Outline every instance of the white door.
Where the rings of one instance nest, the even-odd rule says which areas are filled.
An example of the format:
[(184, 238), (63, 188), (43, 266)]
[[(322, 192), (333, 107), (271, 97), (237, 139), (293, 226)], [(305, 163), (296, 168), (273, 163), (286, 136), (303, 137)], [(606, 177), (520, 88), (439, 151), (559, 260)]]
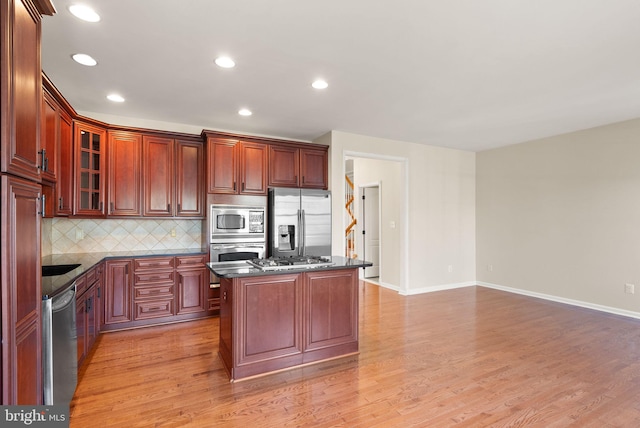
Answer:
[(370, 267), (365, 268), (364, 273), (365, 278), (379, 277), (380, 265), (380, 248), (379, 187), (361, 187), (362, 203), (362, 210), (364, 253), (362, 259), (374, 264)]

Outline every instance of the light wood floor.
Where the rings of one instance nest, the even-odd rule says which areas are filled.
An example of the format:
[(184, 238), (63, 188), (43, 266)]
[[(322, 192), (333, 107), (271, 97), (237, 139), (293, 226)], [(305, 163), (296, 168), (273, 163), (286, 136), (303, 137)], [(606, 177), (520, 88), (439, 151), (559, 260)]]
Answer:
[(360, 355), (230, 384), (216, 353), (218, 320), (214, 319), (102, 335), (80, 381), (71, 408), (71, 427), (176, 427), (180, 426), (213, 427), (447, 427), (451, 426), (604, 427), (640, 427), (640, 321), (479, 287), (473, 287), (406, 297), (371, 284), (361, 282)]

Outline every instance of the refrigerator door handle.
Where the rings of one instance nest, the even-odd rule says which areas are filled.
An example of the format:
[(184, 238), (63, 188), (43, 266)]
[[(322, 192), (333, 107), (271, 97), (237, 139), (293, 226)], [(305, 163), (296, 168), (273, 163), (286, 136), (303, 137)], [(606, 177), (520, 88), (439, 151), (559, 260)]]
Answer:
[(306, 215), (305, 210), (301, 210), (301, 219), (302, 225), (301, 232), (300, 237), (301, 235), (301, 251), (300, 255), (302, 256), (306, 255)]

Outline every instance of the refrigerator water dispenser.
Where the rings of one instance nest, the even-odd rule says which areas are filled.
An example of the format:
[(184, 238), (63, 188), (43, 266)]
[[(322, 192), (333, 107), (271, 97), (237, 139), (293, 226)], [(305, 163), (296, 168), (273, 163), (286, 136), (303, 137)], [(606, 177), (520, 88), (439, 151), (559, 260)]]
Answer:
[(281, 251), (291, 251), (295, 249), (295, 225), (278, 225), (278, 249)]

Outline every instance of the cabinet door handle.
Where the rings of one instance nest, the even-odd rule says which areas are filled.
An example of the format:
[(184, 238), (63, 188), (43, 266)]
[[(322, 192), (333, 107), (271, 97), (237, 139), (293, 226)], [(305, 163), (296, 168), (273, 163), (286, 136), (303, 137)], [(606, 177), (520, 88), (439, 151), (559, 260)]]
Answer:
[(169, 204), (167, 204), (167, 212), (170, 213), (171, 213), (171, 205)]
[(236, 189), (236, 182), (234, 182), (233, 187), (234, 192)]
[(177, 207), (178, 212), (181, 212), (181, 204), (179, 203), (178, 202)]
[(225, 302), (227, 301), (227, 291), (225, 291), (227, 290), (223, 291), (223, 297), (222, 297)]
[(46, 164), (46, 151), (47, 150), (43, 149), (37, 153), (40, 155), (41, 155), (41, 164), (39, 168), (44, 171), (47, 171)]
[(242, 191), (245, 191), (245, 184), (243, 181), (242, 186)]
[(41, 212), (37, 213), (40, 214), (41, 214), (43, 218), (46, 217), (46, 197), (44, 194), (39, 198), (41, 201)]
[(114, 202), (110, 202), (110, 213), (111, 215), (114, 211)]
[(63, 208), (63, 197), (60, 197), (59, 200), (59, 209), (62, 210)]
[(97, 298), (101, 298), (101, 287), (97, 287)]

